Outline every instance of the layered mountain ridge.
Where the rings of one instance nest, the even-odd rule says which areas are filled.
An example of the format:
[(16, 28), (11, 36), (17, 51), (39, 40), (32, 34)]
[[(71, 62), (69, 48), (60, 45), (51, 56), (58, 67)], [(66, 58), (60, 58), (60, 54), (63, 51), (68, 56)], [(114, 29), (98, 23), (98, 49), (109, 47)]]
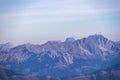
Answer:
[(22, 74), (36, 76), (41, 76), (48, 75), (62, 77), (66, 77), (78, 75), (83, 75), (95, 72), (96, 71), (101, 69), (105, 69), (110, 66), (120, 61), (119, 56), (120, 58), (120, 46), (119, 42), (115, 42), (104, 37), (105, 36), (99, 35), (92, 35), (88, 37), (76, 40), (73, 38), (67, 38), (65, 42), (49, 41), (46, 43), (41, 45), (27, 44), (19, 45), (15, 47), (6, 46), (8, 45), (6, 44), (1, 44), (0, 47), (0, 66), (10, 69)]

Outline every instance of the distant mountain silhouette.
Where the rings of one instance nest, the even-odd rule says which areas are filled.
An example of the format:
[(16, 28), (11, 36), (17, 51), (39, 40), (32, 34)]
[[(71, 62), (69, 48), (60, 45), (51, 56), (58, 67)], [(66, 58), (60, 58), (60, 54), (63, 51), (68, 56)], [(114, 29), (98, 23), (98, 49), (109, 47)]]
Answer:
[(25, 44), (19, 45), (15, 47), (7, 46), (7, 44), (1, 44), (0, 47), (0, 66), (14, 71), (25, 75), (38, 76), (44, 76), (49, 75), (49, 76), (66, 77), (74, 76), (78, 75), (82, 75), (91, 74), (96, 71), (105, 69), (119, 62), (120, 62), (120, 43), (112, 41), (101, 35), (90, 35), (89, 37), (76, 40), (73, 38), (67, 38), (65, 42), (49, 41), (47, 43), (40, 45), (29, 44)]

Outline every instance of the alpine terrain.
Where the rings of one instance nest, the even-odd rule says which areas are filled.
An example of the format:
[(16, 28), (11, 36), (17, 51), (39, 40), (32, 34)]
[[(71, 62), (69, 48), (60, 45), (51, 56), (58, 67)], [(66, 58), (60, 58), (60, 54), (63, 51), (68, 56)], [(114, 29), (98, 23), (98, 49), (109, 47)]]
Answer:
[(31, 43), (25, 44), (24, 44), (13, 47), (11, 43), (1, 44), (0, 45), (0, 80), (120, 80), (120, 43), (119, 41), (117, 42), (110, 40), (105, 37), (101, 35), (91, 35), (86, 38), (79, 39), (75, 40), (74, 38), (68, 38), (63, 42), (53, 41), (49, 41), (44, 44), (40, 45), (30, 44)]

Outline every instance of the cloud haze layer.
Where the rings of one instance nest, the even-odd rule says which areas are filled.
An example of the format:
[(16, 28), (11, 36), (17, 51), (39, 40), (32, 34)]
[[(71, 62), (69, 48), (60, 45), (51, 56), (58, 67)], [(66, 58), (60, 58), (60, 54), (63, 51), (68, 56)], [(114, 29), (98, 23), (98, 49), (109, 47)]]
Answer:
[(78, 38), (92, 34), (95, 34), (100, 32), (104, 35), (114, 40), (120, 40), (120, 31), (119, 33), (120, 25), (120, 0), (99, 0), (101, 1), (95, 0), (69, 0), (0, 0), (0, 42), (8, 42), (8, 41), (12, 42), (16, 44), (28, 42), (37, 43), (43, 43), (49, 40), (64, 40), (64, 38), (70, 36), (74, 36)]

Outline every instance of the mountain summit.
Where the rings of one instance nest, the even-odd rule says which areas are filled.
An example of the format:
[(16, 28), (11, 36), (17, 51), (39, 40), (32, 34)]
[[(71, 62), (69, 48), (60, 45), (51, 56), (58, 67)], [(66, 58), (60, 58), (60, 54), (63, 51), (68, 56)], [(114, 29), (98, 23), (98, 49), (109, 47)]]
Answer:
[(104, 69), (120, 61), (119, 56), (120, 58), (120, 44), (117, 42), (112, 41), (108, 39), (101, 35), (92, 35), (88, 37), (76, 40), (73, 38), (67, 38), (65, 42), (49, 41), (46, 43), (41, 45), (27, 44), (19, 45), (15, 47), (11, 48), (7, 47), (7, 51), (5, 48), (3, 51), (3, 49), (5, 45), (0, 45), (1, 50), (0, 51), (0, 66), (10, 69), (22, 74), (29, 75), (37, 75), (42, 76), (46, 75), (62, 77), (72, 76), (79, 75), (83, 75), (91, 73), (101, 69)]
[(74, 42), (76, 40), (72, 37), (68, 37), (70, 38), (66, 38), (65, 42)]

